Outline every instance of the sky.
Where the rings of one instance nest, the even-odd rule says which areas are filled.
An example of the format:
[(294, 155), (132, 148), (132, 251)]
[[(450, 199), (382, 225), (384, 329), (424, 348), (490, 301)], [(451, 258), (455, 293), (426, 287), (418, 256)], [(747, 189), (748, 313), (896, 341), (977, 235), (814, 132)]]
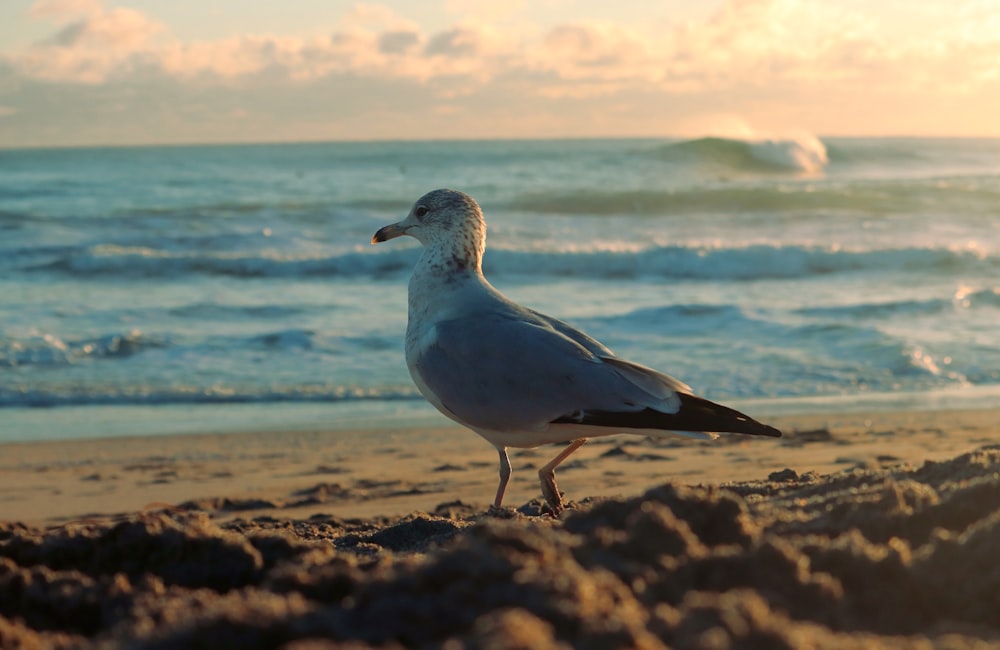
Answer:
[(237, 1), (233, 0), (5, 0), (0, 5), (0, 147), (337, 140), (699, 136), (764, 137), (797, 133), (872, 136), (1000, 136), (1000, 0), (506, 0), (378, 0), (363, 3), (332, 0)]

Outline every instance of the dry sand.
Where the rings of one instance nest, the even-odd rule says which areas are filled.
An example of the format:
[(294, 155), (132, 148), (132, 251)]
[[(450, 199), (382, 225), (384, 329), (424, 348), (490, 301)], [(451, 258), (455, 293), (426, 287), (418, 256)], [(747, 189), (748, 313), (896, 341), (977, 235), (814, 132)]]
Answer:
[(536, 469), (557, 452), (557, 447), (512, 452), (513, 475), (506, 517), (485, 514), (498, 480), (495, 451), (481, 439), (461, 429), (231, 434), (1, 445), (0, 450), (0, 647), (273, 648), (404, 646), (471, 648), (1000, 647), (1000, 459), (998, 410), (814, 415), (768, 420), (787, 431), (783, 440), (730, 437), (710, 443), (682, 440), (650, 441), (624, 436), (590, 442), (556, 472), (572, 508), (557, 519), (541, 514)]

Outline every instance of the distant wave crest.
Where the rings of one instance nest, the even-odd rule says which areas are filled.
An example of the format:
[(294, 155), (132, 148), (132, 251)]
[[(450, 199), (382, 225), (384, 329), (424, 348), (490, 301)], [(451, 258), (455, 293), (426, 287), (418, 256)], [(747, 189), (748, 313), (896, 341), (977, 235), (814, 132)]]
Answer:
[(0, 367), (30, 366), (61, 366), (89, 359), (129, 357), (145, 349), (162, 347), (166, 342), (145, 335), (137, 330), (124, 333), (112, 333), (100, 337), (75, 340), (63, 339), (51, 334), (41, 334), (15, 339), (0, 339)]
[(818, 173), (828, 164), (829, 159), (825, 145), (815, 136), (804, 134), (783, 138), (740, 139), (717, 137), (703, 137), (664, 145), (655, 152), (663, 160), (685, 164), (715, 165), (736, 171), (766, 173), (795, 171), (805, 173)]
[(901, 315), (921, 316), (938, 314), (947, 310), (976, 308), (981, 307), (1000, 308), (1000, 289), (983, 289), (957, 295), (951, 299), (931, 298), (920, 300), (909, 300), (816, 307), (800, 308), (796, 313), (808, 316), (860, 319), (878, 319)]
[(267, 252), (168, 251), (144, 247), (109, 245), (99, 245), (73, 251), (34, 269), (65, 272), (77, 276), (119, 274), (122, 278), (135, 277), (166, 277), (187, 274), (221, 275), (240, 277), (279, 277), (361, 275), (376, 275), (395, 272), (411, 268), (416, 258), (411, 248), (370, 254), (354, 251), (330, 256), (314, 255), (295, 255)]
[(165, 387), (156, 387), (145, 385), (94, 385), (60, 389), (55, 387), (19, 389), (0, 387), (0, 407), (50, 407), (96, 405), (111, 406), (187, 404), (232, 404), (294, 402), (394, 401), (423, 399), (416, 390), (407, 388), (389, 389), (374, 389), (344, 386), (309, 385), (305, 386), (281, 386), (268, 389), (249, 387), (245, 389), (217, 386), (176, 385)]
[(705, 186), (664, 189), (621, 189), (593, 188), (568, 191), (547, 190), (515, 196), (503, 205), (506, 209), (544, 214), (603, 216), (634, 215), (662, 216), (762, 213), (776, 215), (819, 212), (829, 214), (895, 214), (928, 209), (951, 210), (959, 203), (971, 215), (991, 216), (998, 197), (998, 191), (988, 183), (911, 183), (889, 180), (854, 184), (850, 187), (795, 181), (768, 185), (729, 183)]
[(487, 259), (500, 272), (530, 269), (533, 274), (544, 273), (548, 275), (614, 278), (644, 276), (671, 278), (725, 280), (747, 280), (793, 278), (859, 271), (885, 272), (904, 270), (919, 270), (998, 269), (1000, 260), (984, 256), (974, 251), (925, 248), (906, 248), (886, 250), (852, 251), (816, 246), (782, 246), (762, 244), (742, 247), (658, 246), (633, 251), (621, 250), (585, 250), (542, 254), (533, 252), (493, 250)]
[[(666, 245), (643, 248), (615, 247), (553, 251), (488, 248), (484, 264), (488, 273), (515, 275), (530, 271), (532, 275), (608, 278), (647, 276), (668, 278), (745, 280), (800, 277), (858, 271), (884, 272), (941, 270), (996, 274), (1000, 269), (1000, 258), (975, 250), (921, 247), (871, 250), (847, 250), (821, 246), (762, 244), (738, 247)], [(175, 253), (145, 249), (104, 246), (77, 250), (35, 269), (68, 273), (78, 277), (114, 274), (124, 277), (170, 277), (189, 274), (253, 277), (393, 277), (409, 271), (417, 260), (417, 250), (409, 248), (372, 252), (353, 251), (325, 256), (296, 257), (269, 253), (228, 253), (194, 252)]]

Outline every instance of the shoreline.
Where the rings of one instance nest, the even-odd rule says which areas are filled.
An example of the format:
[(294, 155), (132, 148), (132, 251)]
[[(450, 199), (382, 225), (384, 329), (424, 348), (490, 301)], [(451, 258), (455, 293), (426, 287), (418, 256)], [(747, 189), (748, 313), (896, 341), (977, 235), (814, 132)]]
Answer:
[[(74, 440), (202, 434), (231, 434), (306, 431), (336, 431), (439, 428), (455, 425), (439, 413), (420, 396), (410, 399), (322, 401), (148, 404), (99, 404), (44, 406), (7, 406), (0, 410), (5, 426), (0, 433), (0, 446), (11, 443), (53, 440)], [(809, 416), (827, 413), (853, 414), (953, 410), (990, 410), (1000, 403), (1000, 383), (905, 392), (863, 392), (855, 394), (759, 398), (708, 397), (762, 420)]]
[[(348, 517), (398, 516), (417, 511), (430, 512), (440, 503), (459, 500), (485, 511), (496, 489), (497, 469), (495, 449), (475, 434), (458, 426), (188, 434), (1, 443), (0, 452), (0, 520), (50, 526), (78, 519), (115, 516), (149, 507), (200, 501), (218, 520), (268, 512), (297, 517), (322, 512)], [(999, 409), (890, 411), (793, 415), (765, 418), (786, 433), (784, 438), (767, 440), (728, 434), (711, 443), (674, 438), (648, 439), (623, 434), (592, 440), (556, 471), (559, 485), (569, 499), (635, 496), (664, 482), (714, 485), (760, 479), (785, 469), (825, 475), (851, 469), (944, 459), (996, 441)], [(535, 470), (558, 452), (558, 445), (527, 450), (510, 449), (514, 472), (504, 505), (517, 507), (540, 496)]]

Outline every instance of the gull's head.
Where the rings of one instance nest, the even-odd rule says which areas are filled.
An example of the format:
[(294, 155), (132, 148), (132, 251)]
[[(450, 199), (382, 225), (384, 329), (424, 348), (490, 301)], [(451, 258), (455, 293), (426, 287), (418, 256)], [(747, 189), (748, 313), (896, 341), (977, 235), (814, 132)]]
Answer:
[(427, 193), (415, 202), (404, 220), (379, 229), (372, 238), (371, 243), (377, 244), (406, 234), (417, 239), (428, 249), (435, 249), (462, 267), (479, 268), (485, 244), (486, 225), (481, 209), (474, 199), (463, 192), (447, 189), (439, 189)]

